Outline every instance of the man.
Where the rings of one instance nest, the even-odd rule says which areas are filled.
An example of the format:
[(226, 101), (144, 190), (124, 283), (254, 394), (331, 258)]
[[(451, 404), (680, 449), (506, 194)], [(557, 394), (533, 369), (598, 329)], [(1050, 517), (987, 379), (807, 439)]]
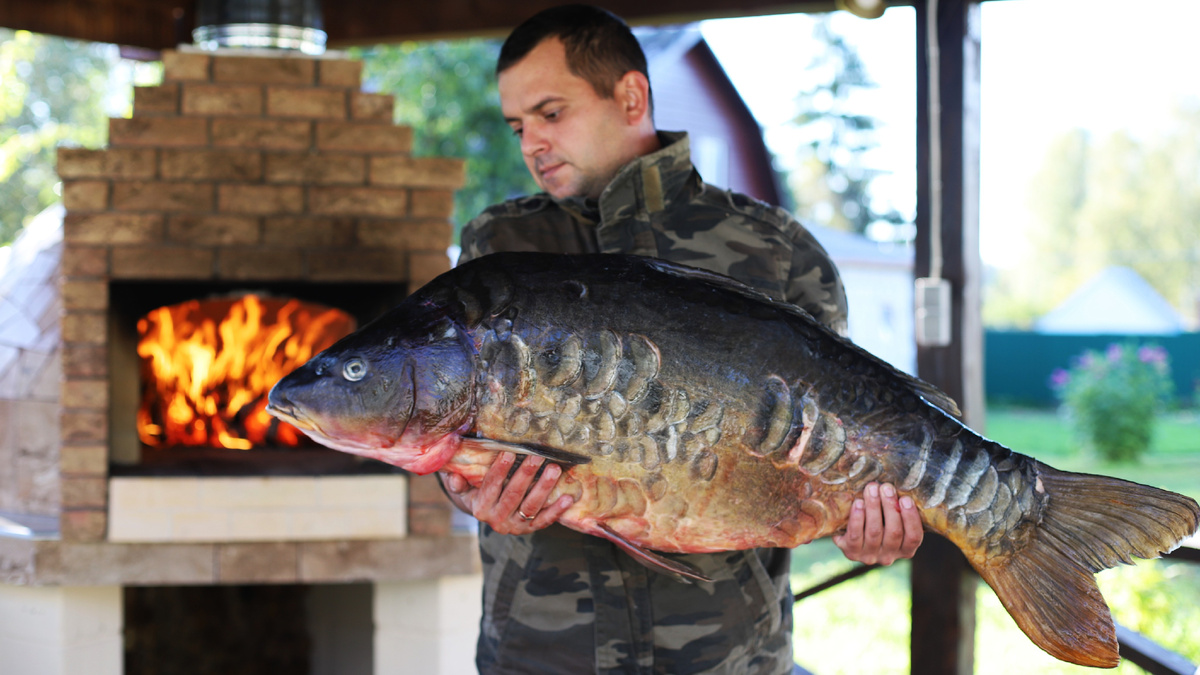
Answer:
[[(645, 55), (626, 25), (616, 17), (595, 7), (571, 6), (543, 11), (514, 30), (502, 48), (497, 69), (502, 112), (519, 140), (526, 164), (544, 193), (491, 207), (464, 228), (462, 261), (497, 251), (534, 250), (568, 253), (605, 252), (653, 256), (729, 274), (775, 297), (799, 305), (836, 330), (845, 332), (845, 296), (835, 268), (814, 238), (782, 210), (704, 184), (690, 163), (686, 134), (655, 131)], [(457, 506), (479, 518), (484, 580), (484, 612), (476, 659), (481, 673), (791, 673), (790, 551), (769, 549), (681, 556), (715, 581), (689, 585), (645, 568), (607, 541), (553, 524), (571, 504), (570, 496), (545, 503), (562, 470), (535, 458), (516, 465), (514, 455), (503, 453), (475, 490), (458, 476), (442, 475)], [(899, 503), (891, 486), (870, 486), (855, 504), (846, 533), (834, 539), (849, 559), (885, 564), (912, 555), (922, 539), (921, 520), (911, 500)]]

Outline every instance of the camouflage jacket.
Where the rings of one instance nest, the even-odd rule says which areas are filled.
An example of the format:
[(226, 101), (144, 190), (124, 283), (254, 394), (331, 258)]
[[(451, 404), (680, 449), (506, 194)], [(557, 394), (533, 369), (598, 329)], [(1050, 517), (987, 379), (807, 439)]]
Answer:
[[(790, 551), (770, 549), (681, 556), (715, 581), (688, 585), (644, 567), (607, 541), (555, 525), (525, 536), (500, 535), (481, 524), (480, 545), (484, 579), (484, 606), (476, 662), (481, 674), (614, 674), (668, 673), (775, 674), (792, 672), (791, 634)], [(626, 253), (657, 257), (731, 275), (775, 297), (803, 307), (826, 324), (845, 333), (846, 298), (834, 265), (814, 238), (783, 210), (704, 183), (691, 164), (686, 134), (659, 133), (664, 147), (625, 166), (597, 200), (556, 200), (542, 193), (491, 207), (464, 228), (460, 262), (499, 251), (599, 252)]]

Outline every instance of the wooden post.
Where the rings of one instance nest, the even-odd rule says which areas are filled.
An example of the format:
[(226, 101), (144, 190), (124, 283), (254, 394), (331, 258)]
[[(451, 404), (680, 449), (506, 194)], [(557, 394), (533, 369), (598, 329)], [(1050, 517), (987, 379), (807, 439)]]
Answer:
[[(951, 345), (944, 347), (917, 346), (918, 375), (942, 389), (959, 403), (969, 424), (980, 430), (984, 422), (982, 332), (980, 313), (980, 284), (981, 268), (978, 239), (979, 115), (979, 0), (938, 0), (937, 19), (940, 117), (937, 153), (941, 166), (941, 277), (952, 283)], [(911, 672), (926, 675), (967, 675), (973, 672), (974, 615), (977, 578), (958, 549), (940, 536), (929, 535), (913, 561), (911, 577), (912, 607)], [(931, 132), (930, 61), (926, 41), (929, 0), (917, 0), (918, 189), (915, 275), (927, 277), (936, 266), (931, 259), (933, 186), (931, 157), (935, 150)]]

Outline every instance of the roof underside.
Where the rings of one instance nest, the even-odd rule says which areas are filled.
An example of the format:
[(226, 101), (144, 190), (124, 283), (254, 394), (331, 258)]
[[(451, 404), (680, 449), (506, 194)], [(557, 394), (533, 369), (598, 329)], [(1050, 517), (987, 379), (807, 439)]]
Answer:
[[(562, 3), (552, 0), (439, 0), (435, 3), (380, 0), (341, 0), (324, 4), (324, 27), (331, 47), (392, 42), (408, 39), (481, 35), (503, 35), (523, 19), (543, 9)], [(190, 42), (195, 16), (195, 0), (10, 0), (0, 3), (0, 26), (74, 38), (158, 50)], [(652, 3), (635, 0), (608, 0), (604, 6), (633, 24), (668, 24), (723, 17), (834, 10), (834, 0), (791, 2), (776, 0), (658, 0)], [(912, 4), (898, 0), (888, 4)]]

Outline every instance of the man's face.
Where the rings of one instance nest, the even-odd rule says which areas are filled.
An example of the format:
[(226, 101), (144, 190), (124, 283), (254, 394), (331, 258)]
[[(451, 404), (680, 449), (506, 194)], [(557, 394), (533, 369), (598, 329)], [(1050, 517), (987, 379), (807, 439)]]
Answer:
[(616, 98), (602, 99), (587, 81), (572, 74), (567, 65), (564, 46), (558, 38), (551, 38), (542, 42), (521, 60), (499, 74), (498, 83), (503, 115), (520, 140), (522, 153), (526, 164), (538, 185), (553, 197), (598, 197), (622, 166), (637, 157), (638, 153), (629, 141), (629, 129), (622, 106)]

